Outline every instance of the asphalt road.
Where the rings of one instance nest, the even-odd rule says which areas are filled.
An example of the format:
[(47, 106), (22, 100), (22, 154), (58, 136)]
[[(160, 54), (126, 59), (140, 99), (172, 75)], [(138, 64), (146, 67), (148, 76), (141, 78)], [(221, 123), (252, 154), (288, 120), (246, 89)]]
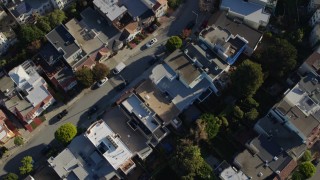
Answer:
[[(70, 122), (78, 126), (87, 127), (95, 118), (94, 116), (88, 119), (87, 110), (94, 105), (96, 105), (100, 108), (98, 113), (102, 113), (105, 108), (106, 107), (114, 102), (121, 94), (113, 88), (117, 85), (117, 81), (111, 78), (103, 87), (90, 91), (75, 103), (66, 109), (69, 111), (68, 115), (58, 122), (55, 116), (49, 119), (40, 127), (35, 131), (39, 131), (24, 145), (17, 150), (14, 156), (9, 157), (6, 163), (0, 164), (0, 175), (6, 174), (8, 172), (13, 172), (18, 173), (18, 167), (20, 166), (20, 162), (23, 157), (28, 155), (33, 157), (37, 165), (42, 164), (47, 159), (40, 153), (46, 144), (52, 143), (54, 140), (54, 133), (59, 126), (64, 123)], [(191, 20), (195, 20), (196, 16), (191, 12), (193, 11), (198, 12), (197, 7), (198, 1), (188, 0), (183, 9), (172, 22), (169, 26), (163, 29), (159, 29), (154, 35), (159, 41), (151, 48), (142, 48), (137, 52), (135, 56), (129, 58), (125, 63), (127, 66), (120, 74), (122, 77), (130, 82), (130, 86), (134, 86), (133, 82), (137, 80), (137, 77), (142, 78), (148, 78), (140, 76), (150, 67), (149, 61), (152, 60), (153, 55), (158, 53), (163, 49), (163, 45), (170, 36), (178, 34)], [(52, 114), (58, 114), (63, 108), (53, 110)]]

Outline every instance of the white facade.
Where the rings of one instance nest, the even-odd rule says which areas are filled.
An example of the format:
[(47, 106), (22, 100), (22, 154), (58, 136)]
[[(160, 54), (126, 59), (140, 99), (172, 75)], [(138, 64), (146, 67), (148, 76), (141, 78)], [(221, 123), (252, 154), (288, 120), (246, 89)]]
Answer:
[(60, 9), (60, 10), (65, 8), (67, 6), (75, 0), (51, 0), (51, 4), (52, 3), (54, 8), (59, 9)]
[(308, 12), (311, 13), (317, 9), (319, 6), (320, 8), (320, 0), (310, 0), (308, 6)]
[(317, 9), (312, 16), (309, 21), (309, 25), (313, 27), (318, 23), (320, 22), (320, 9)]
[(0, 55), (1, 55), (8, 50), (10, 44), (6, 36), (1, 32), (0, 33)]

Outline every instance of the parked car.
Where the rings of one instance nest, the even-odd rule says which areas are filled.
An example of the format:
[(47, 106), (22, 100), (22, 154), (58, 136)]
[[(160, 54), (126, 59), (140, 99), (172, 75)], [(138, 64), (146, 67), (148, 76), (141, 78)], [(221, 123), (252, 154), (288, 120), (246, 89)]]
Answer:
[(97, 112), (98, 110), (98, 106), (95, 105), (91, 107), (88, 111), (88, 115), (90, 116)]
[(151, 47), (158, 41), (156, 40), (158, 39), (154, 38), (150, 40), (146, 45), (149, 49)]
[(41, 150), (41, 154), (44, 155), (48, 154), (49, 152), (52, 148), (52, 146), (48, 144), (49, 145), (47, 145)]
[(320, 160), (320, 158), (317, 158), (311, 161), (313, 165), (317, 166), (319, 164)]
[(116, 87), (117, 92), (118, 91), (122, 91), (121, 90), (125, 89), (125, 88), (127, 84), (128, 83), (124, 82), (120, 84)]
[(185, 29), (191, 30), (195, 25), (195, 23), (196, 22), (192, 21), (188, 23)]
[(68, 111), (66, 109), (64, 110), (58, 114), (57, 118), (60, 119), (61, 119), (68, 114)]
[(98, 86), (96, 87), (102, 87), (108, 80), (108, 78), (106, 77), (101, 80), (97, 81), (96, 85)]
[(149, 62), (150, 65), (154, 65), (158, 60), (159, 59), (155, 56), (153, 56), (151, 60)]
[(115, 74), (119, 74), (124, 68), (125, 70), (126, 65), (122, 62), (120, 63), (113, 69), (113, 73)]

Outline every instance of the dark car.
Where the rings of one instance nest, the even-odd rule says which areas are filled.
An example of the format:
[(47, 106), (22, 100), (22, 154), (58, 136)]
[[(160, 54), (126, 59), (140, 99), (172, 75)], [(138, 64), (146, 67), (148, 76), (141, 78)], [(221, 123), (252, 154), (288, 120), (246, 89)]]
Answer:
[(149, 61), (149, 65), (154, 65), (158, 60), (156, 56), (153, 56), (151, 60)]
[(47, 145), (41, 150), (41, 154), (44, 155), (48, 154), (49, 152), (52, 148), (52, 146), (51, 145)]
[(316, 166), (319, 164), (320, 160), (320, 158), (315, 158), (317, 159), (312, 160), (312, 164)]
[(64, 110), (58, 114), (57, 118), (60, 119), (61, 119), (68, 114), (68, 111), (66, 109)]
[(124, 82), (120, 84), (116, 87), (117, 92), (118, 91), (122, 91), (121, 90), (125, 89), (125, 88), (127, 84), (128, 83)]
[(186, 27), (186, 29), (191, 30), (195, 25), (195, 23), (196, 22), (192, 21), (188, 23)]
[(98, 110), (98, 106), (95, 105), (88, 110), (88, 115), (90, 116), (97, 112)]

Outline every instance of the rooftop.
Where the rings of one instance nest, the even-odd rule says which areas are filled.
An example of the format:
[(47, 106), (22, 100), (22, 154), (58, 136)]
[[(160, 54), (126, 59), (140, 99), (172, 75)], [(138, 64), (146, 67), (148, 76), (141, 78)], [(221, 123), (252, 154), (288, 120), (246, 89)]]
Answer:
[(19, 2), (20, 1), (15, 1), (18, 3), (12, 4), (14, 6), (8, 8), (10, 8), (14, 7), (13, 11), (12, 9), (12, 14), (16, 17), (18, 17), (23, 14), (26, 13), (27, 13), (33, 9), (37, 9), (43, 5), (43, 4), (48, 2), (49, 1), (37, 0), (26, 0)]
[(103, 119), (108, 126), (115, 132), (119, 135), (121, 140), (128, 148), (133, 154), (136, 153), (143, 159), (145, 159), (147, 155), (149, 155), (152, 151), (151, 147), (147, 144), (148, 140), (141, 132), (137, 131), (135, 126), (131, 123), (131, 117), (129, 116), (118, 106), (109, 111), (104, 115)]
[(172, 72), (169, 67), (168, 68), (166, 64), (158, 64), (153, 70), (151, 76), (150, 74), (150, 78), (162, 92), (164, 92), (166, 95), (175, 106), (181, 111), (183, 110), (191, 104), (197, 99), (198, 99), (200, 95), (207, 91), (210, 86), (211, 82), (204, 78), (192, 88), (188, 88), (180, 81), (174, 78), (176, 77)]
[(203, 37), (209, 42), (213, 44), (220, 44), (225, 42), (230, 38), (231, 34), (230, 32), (220, 27), (216, 27), (212, 26), (207, 29), (206, 29), (201, 33), (202, 37)]
[(141, 1), (143, 0), (120, 0), (121, 3), (128, 9), (128, 13), (133, 17), (138, 17), (142, 15), (144, 13), (149, 9), (147, 5), (146, 7), (146, 4)]
[(251, 2), (246, 2), (242, 0), (222, 0), (221, 5), (221, 6), (226, 7), (230, 10), (229, 11), (233, 12), (240, 15), (245, 16), (245, 19), (247, 19), (251, 21), (256, 23), (260, 23), (262, 22), (267, 23), (269, 22), (270, 14), (266, 12), (265, 11), (264, 9), (265, 7), (259, 4), (258, 4)]
[(263, 34), (260, 32), (254, 29), (253, 29), (246, 25), (232, 19), (231, 19), (226, 16), (226, 12), (222, 11), (220, 11), (216, 13), (209, 19), (209, 23), (207, 24), (211, 25), (214, 24), (217, 28), (218, 26), (227, 30), (232, 34), (234, 35), (238, 35), (237, 34), (244, 38), (249, 42), (248, 45), (250, 47), (253, 49), (255, 49), (255, 48), (262, 37)]
[(120, 16), (126, 12), (127, 12), (127, 8), (126, 7), (122, 5), (121, 7), (119, 4), (119, 0), (94, 0), (93, 2), (96, 7), (99, 8), (102, 13), (105, 14), (110, 21), (113, 21)]
[(151, 80), (147, 79), (149, 80), (146, 80), (135, 89), (135, 91), (140, 98), (143, 99), (144, 103), (156, 113), (165, 123), (169, 123), (171, 121), (179, 115), (180, 111), (167, 97), (166, 99), (166, 95), (162, 92), (153, 84)]
[(118, 177), (117, 173), (103, 157), (98, 153), (96, 149), (84, 135), (81, 135), (74, 138), (72, 142), (69, 144), (67, 148), (63, 150), (60, 154), (53, 158), (53, 157), (48, 159), (49, 164), (55, 171), (59, 176), (61, 178), (65, 177), (67, 180), (82, 179), (90, 179), (103, 178), (110, 179), (115, 176)]
[[(115, 134), (111, 129), (104, 121), (100, 120), (92, 124), (88, 129), (85, 134), (85, 135), (97, 149), (99, 152), (110, 164), (115, 170), (122, 169), (123, 171), (123, 166), (127, 165), (129, 163), (131, 167), (136, 166), (135, 165), (131, 159), (133, 155), (126, 145), (122, 142), (119, 136), (120, 135)], [(128, 169), (126, 168), (124, 172), (126, 173)]]
[[(67, 61), (68, 59), (68, 58), (74, 55), (74, 53), (75, 53), (81, 50), (79, 46), (76, 42), (75, 39), (69, 32), (64, 25), (60, 25), (58, 26), (46, 35), (46, 37), (50, 42), (58, 51), (62, 51), (63, 52), (63, 56)], [(69, 59), (69, 64), (73, 64), (72, 63)]]
[(192, 82), (199, 81), (199, 78), (201, 78), (201, 72), (190, 62), (189, 57), (184, 54), (180, 49), (178, 49), (172, 53), (165, 59), (165, 63), (173, 70), (179, 75), (180, 80), (181, 80), (187, 84), (189, 86), (195, 83)]
[(222, 180), (247, 180), (250, 178), (241, 171), (238, 171), (230, 166), (229, 167), (223, 170), (220, 175), (220, 178), (222, 178)]
[[(320, 75), (320, 48), (319, 48), (311, 54), (305, 61), (304, 63), (310, 66), (313, 70), (313, 71), (319, 75)], [(320, 30), (320, 26), (318, 23), (317, 26), (319, 26), (319, 32)]]
[(186, 55), (190, 57), (192, 59), (196, 59), (198, 62), (201, 68), (213, 79), (221, 73), (226, 69), (228, 68), (228, 64), (224, 61), (220, 59), (217, 55), (210, 50), (209, 50), (207, 46), (203, 44), (199, 45), (192, 44), (192, 45), (187, 46), (187, 47), (184, 51)]
[(152, 110), (145, 104), (134, 94), (132, 94), (132, 95), (122, 102), (122, 104), (126, 109), (129, 113), (133, 113), (152, 133), (158, 128), (162, 125), (161, 124), (155, 117), (156, 115), (154, 111)]

